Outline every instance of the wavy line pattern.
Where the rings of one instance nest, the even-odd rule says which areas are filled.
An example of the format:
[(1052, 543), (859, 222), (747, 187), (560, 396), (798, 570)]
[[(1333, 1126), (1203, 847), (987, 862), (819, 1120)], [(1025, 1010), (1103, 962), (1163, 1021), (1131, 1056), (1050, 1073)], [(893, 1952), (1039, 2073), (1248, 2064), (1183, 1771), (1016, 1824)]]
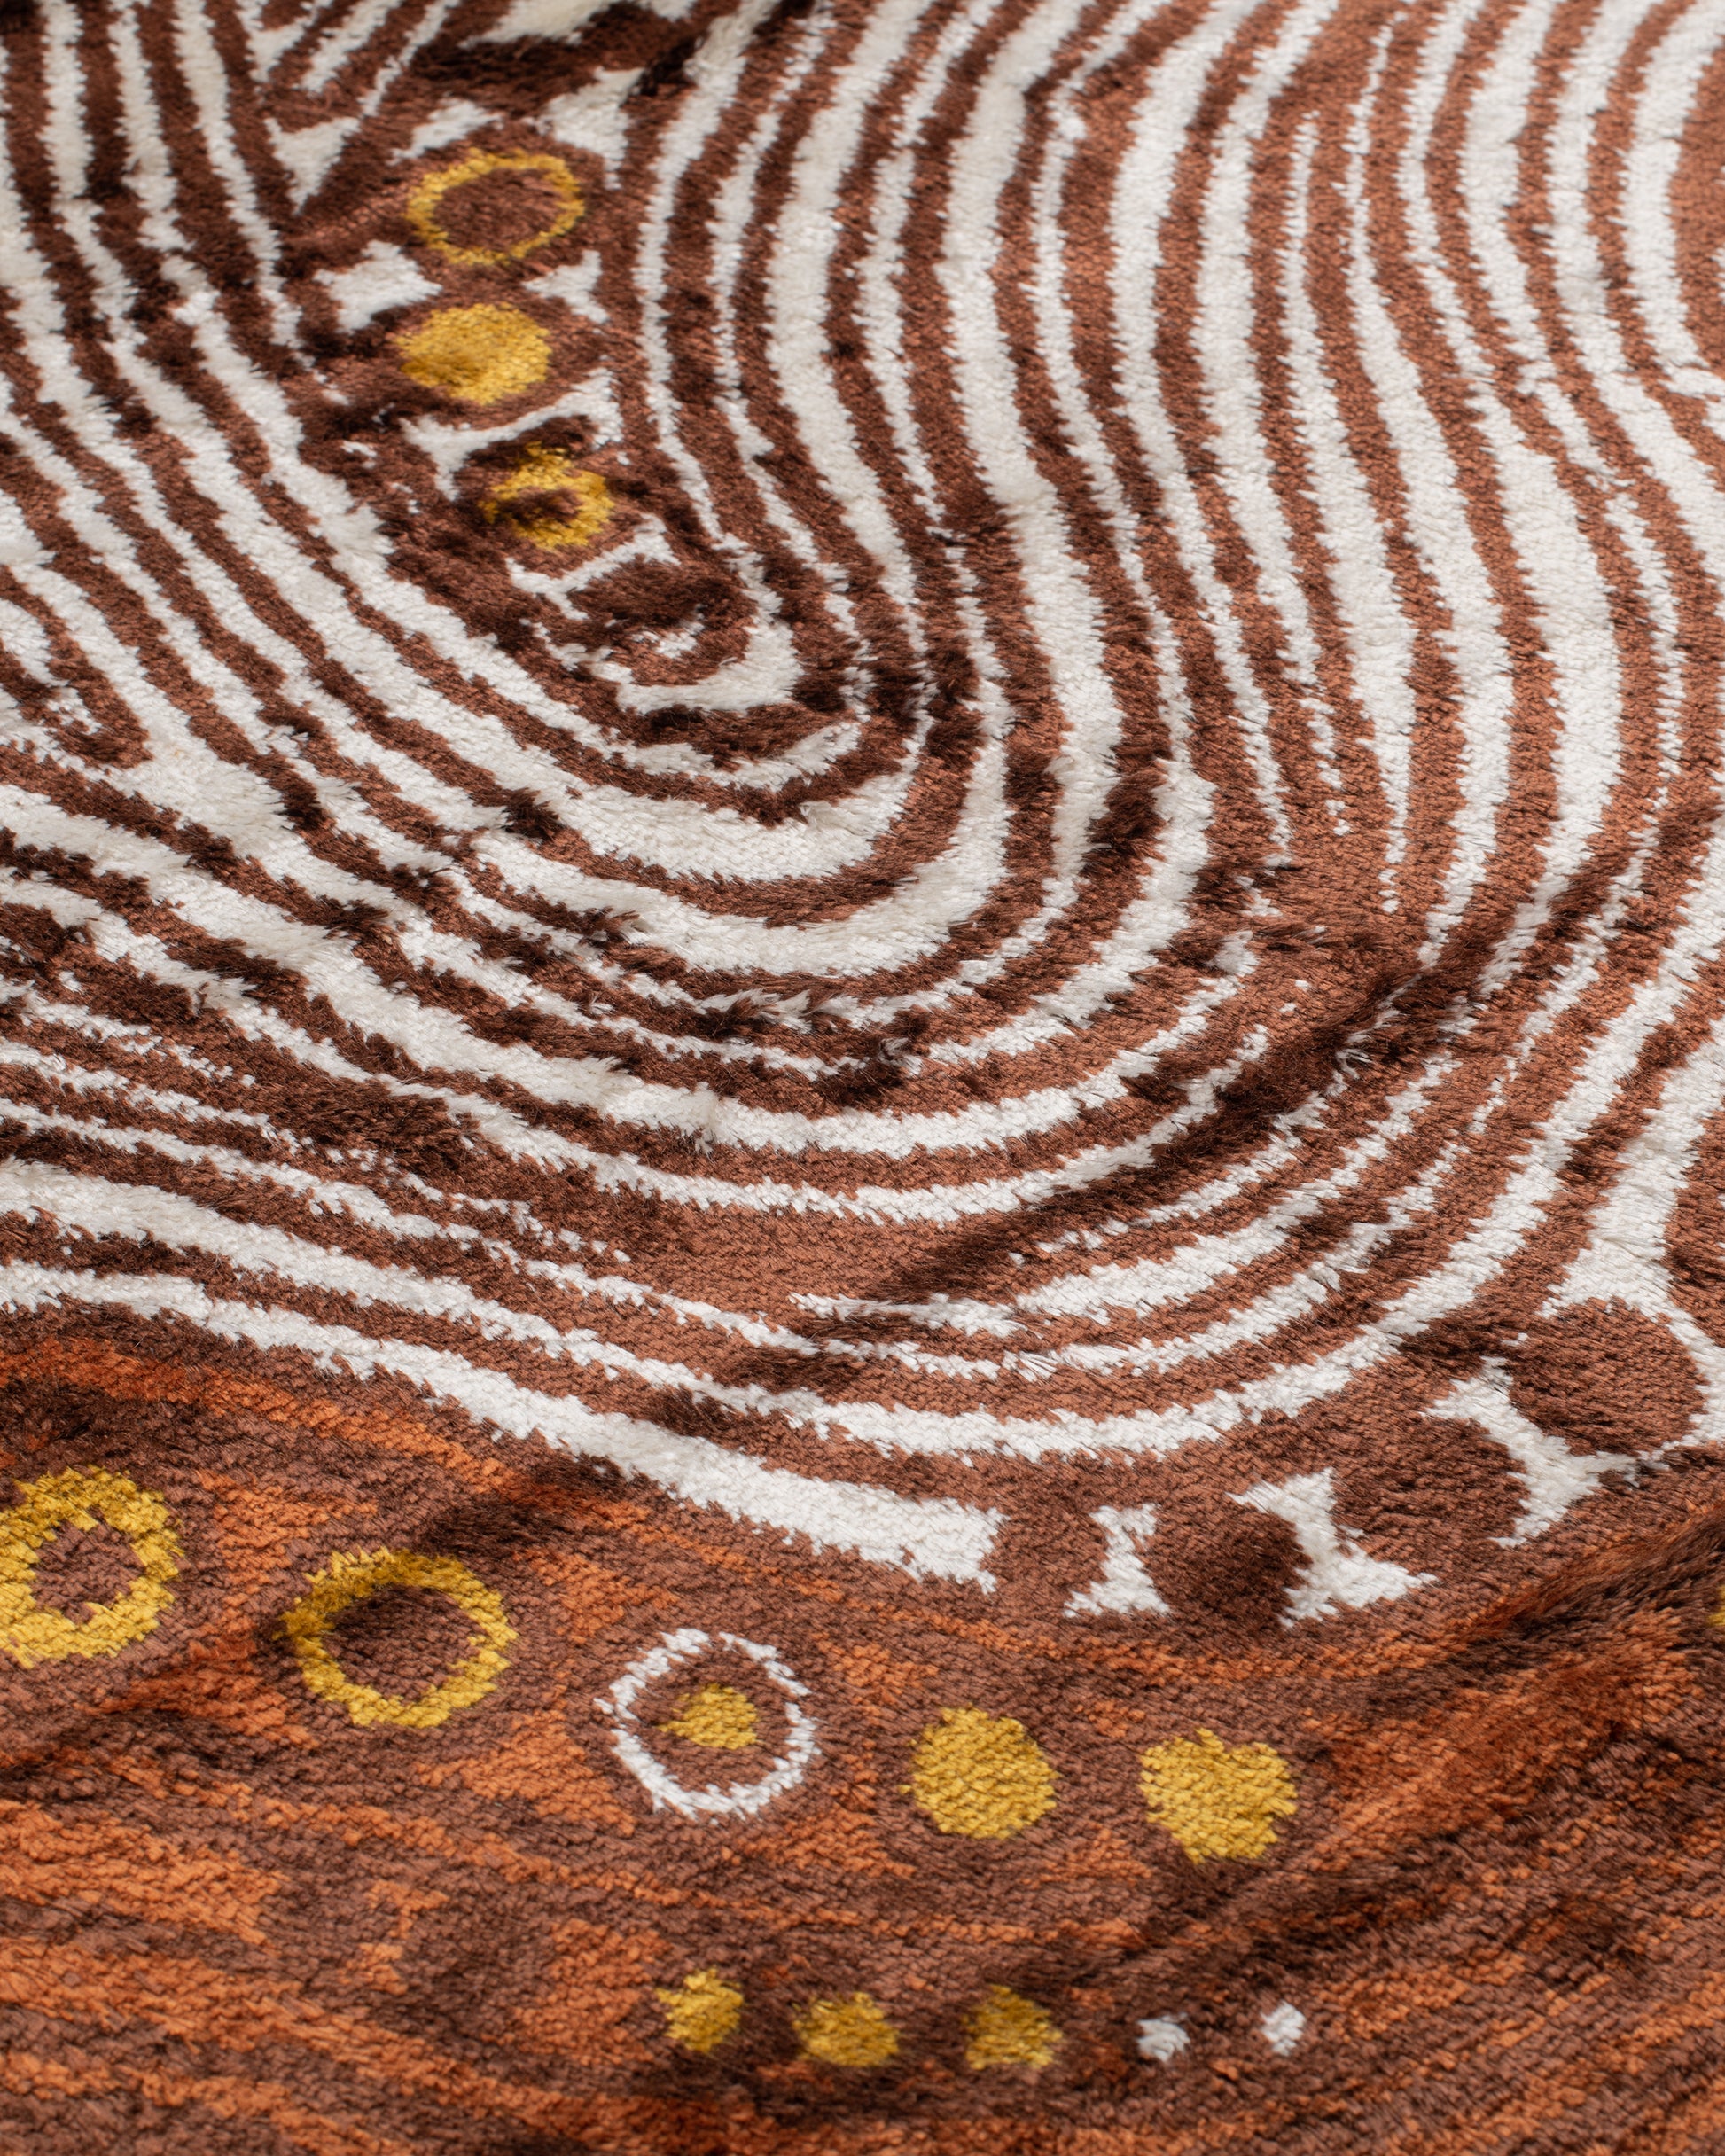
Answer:
[[(1465, 1442), (1497, 1461), (1511, 1540), (1543, 1532), (1609, 1477), (1717, 1434), (1725, 1404), (1715, 1176), (1725, 863), (1717, 746), (1725, 593), (1721, 20), (1704, 4), (1238, 0), (613, 7), (449, 0), (315, 9), (261, 0), (48, 0), (4, 35), (0, 822), (4, 822), (4, 1293), (12, 1310), (160, 1335), (321, 1385), (347, 1374), (417, 1389), (492, 1433), (538, 1437), (777, 1536), (983, 1593), (1050, 1593), (1074, 1622), (1167, 1613), (1151, 1472), (1178, 1454), (1299, 1542), (1298, 1620), (1401, 1597), (1444, 1571), (1359, 1526), (1334, 1420), (1387, 1414), (1416, 1480)], [(1679, 1402), (1615, 1447), (1556, 1409), (1540, 1372), (1604, 1339)], [(1284, 1481), (1229, 1464), (1225, 1441), (1273, 1426), (1319, 1433)]]

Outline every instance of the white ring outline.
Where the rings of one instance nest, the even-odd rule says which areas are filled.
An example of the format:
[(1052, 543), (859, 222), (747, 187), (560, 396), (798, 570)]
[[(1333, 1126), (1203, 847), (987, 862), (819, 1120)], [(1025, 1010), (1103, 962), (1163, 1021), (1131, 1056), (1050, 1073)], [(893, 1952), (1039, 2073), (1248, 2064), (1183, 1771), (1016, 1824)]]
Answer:
[(619, 1758), (646, 1790), (656, 1810), (670, 1808), (691, 1821), (703, 1816), (747, 1816), (761, 1810), (802, 1781), (810, 1762), (817, 1756), (816, 1724), (796, 1703), (808, 1692), (772, 1647), (727, 1633), (717, 1635), (717, 1644), (749, 1656), (785, 1698), (784, 1708), (790, 1732), (784, 1756), (757, 1782), (691, 1790), (675, 1779), (640, 1740), (634, 1704), (644, 1688), (715, 1644), (711, 1636), (698, 1629), (685, 1629), (664, 1636), (663, 1644), (632, 1662), (596, 1707), (616, 1722), (612, 1739)]

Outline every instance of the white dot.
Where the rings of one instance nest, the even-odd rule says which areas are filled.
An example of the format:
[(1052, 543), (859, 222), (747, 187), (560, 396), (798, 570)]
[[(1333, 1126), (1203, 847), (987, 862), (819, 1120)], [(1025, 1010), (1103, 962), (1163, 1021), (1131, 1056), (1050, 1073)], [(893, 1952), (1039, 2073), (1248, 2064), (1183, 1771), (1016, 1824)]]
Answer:
[(1261, 2026), (1264, 2039), (1273, 2051), (1283, 2056), (1289, 2054), (1299, 2043), (1306, 2027), (1306, 2017), (1294, 2006), (1285, 2001), (1263, 2015)]
[(1178, 2021), (1171, 2019), (1146, 2019), (1138, 2024), (1137, 2050), (1143, 2058), (1166, 2063), (1188, 2048), (1189, 2037)]

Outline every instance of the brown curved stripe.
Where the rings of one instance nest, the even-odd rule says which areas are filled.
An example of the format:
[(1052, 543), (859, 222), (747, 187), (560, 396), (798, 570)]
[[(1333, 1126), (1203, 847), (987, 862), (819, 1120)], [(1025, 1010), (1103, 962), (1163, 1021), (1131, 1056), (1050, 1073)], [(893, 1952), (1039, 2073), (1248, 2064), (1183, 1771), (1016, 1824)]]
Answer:
[[(36, 0), (0, 11), (0, 1668), (4, 2149), (173, 2143), (349, 2152), (1198, 2152), (1481, 2156), (1711, 2145), (1720, 1759), (1725, 918), (1721, 913), (1722, 57), (1704, 9), (1368, 0), (885, 0), (823, 11), (747, 0)], [(154, 1622), (113, 1652), (27, 1652), (31, 1602), (80, 1621), (119, 1597), (159, 1516), (176, 1552)], [(917, 1762), (980, 1728), (970, 1795), (1019, 1832), (945, 1833)], [(809, 2055), (810, 2004), (866, 1996), (898, 2047), (871, 2068)], [(308, 1647), (307, 1608), (379, 1551), (456, 1585), (366, 1597)], [(32, 1540), (34, 1507), (70, 1472), (143, 1508)], [(690, 1983), (743, 2018), (707, 2051), (665, 2002)], [(1041, 2038), (1037, 2065), (976, 2066), (987, 2015)], [(1183, 1838), (1157, 1761), (1199, 1777)]]

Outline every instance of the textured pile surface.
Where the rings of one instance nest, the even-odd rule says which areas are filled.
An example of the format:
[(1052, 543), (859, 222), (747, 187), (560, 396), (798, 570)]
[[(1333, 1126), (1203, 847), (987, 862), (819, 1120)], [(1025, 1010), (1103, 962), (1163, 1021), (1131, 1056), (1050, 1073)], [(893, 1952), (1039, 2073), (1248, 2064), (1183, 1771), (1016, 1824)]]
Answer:
[(1725, 2143), (1725, 779), (1719, 754), (1725, 582), (1725, 16), (1673, 0), (4, 0), (0, 41), (0, 2149), (5, 2156), (831, 2156), (835, 2154), (1678, 2156)]

